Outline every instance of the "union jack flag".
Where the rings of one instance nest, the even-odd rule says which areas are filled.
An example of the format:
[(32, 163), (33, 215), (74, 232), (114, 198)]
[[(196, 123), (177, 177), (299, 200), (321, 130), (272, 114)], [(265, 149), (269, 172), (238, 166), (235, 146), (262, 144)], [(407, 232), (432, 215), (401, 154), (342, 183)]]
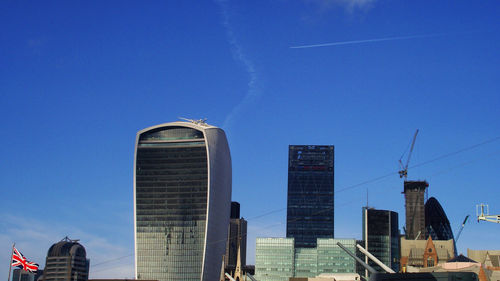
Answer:
[(17, 267), (24, 270), (32, 273), (36, 273), (38, 269), (39, 265), (36, 263), (28, 261), (22, 254), (23, 253), (19, 252), (15, 247), (13, 248), (12, 265), (13, 267)]

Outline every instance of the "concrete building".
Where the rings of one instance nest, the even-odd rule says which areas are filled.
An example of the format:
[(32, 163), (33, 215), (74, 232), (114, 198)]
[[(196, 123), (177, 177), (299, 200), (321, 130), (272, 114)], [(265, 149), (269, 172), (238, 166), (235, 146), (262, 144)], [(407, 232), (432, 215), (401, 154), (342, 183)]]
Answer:
[(430, 236), (427, 240), (408, 240), (404, 238), (401, 238), (401, 260), (400, 258), (401, 270), (404, 272), (410, 272), (409, 267), (415, 267), (419, 268), (432, 267), (444, 263), (455, 257), (454, 248), (454, 243), (453, 239), (447, 240), (438, 240), (434, 241)]
[(80, 240), (72, 240), (66, 237), (59, 242), (54, 244), (49, 248), (43, 273), (39, 280), (46, 281), (87, 281), (88, 277), (90, 262), (86, 257), (86, 252), (84, 247), (78, 242)]
[(312, 248), (316, 247), (316, 238), (334, 238), (334, 146), (318, 145), (289, 145), (288, 177), (287, 215), (286, 238), (295, 238), (295, 247), (300, 248), (307, 247)]
[(138, 131), (136, 139), (134, 169), (134, 213), (135, 245), (135, 278), (163, 281), (210, 281), (219, 279), (222, 259), (225, 251), (230, 213), (231, 191), (231, 160), (227, 140), (223, 130), (200, 121), (172, 122), (151, 127)]
[(427, 236), (425, 224), (425, 210), (424, 199), (425, 191), (429, 184), (425, 181), (405, 181), (404, 184), (405, 208), (406, 214), (406, 239), (416, 239), (425, 240)]
[(231, 202), (231, 212), (226, 250), (224, 258), (226, 272), (231, 272), (235, 269), (237, 262), (238, 244), (240, 248), (241, 262), (241, 266), (244, 267), (246, 266), (247, 233), (247, 222), (244, 218), (240, 218), (240, 204), (237, 202)]
[(355, 260), (337, 246), (337, 242), (341, 243), (352, 252), (356, 252), (355, 239), (335, 239), (317, 238), (317, 248), (298, 248), (294, 247), (294, 238), (257, 238), (256, 253), (255, 278), (261, 281), (286, 281), (292, 277), (315, 277), (322, 274), (337, 273), (356, 273), (356, 267)]
[[(398, 214), (399, 213), (387, 210), (379, 210), (371, 208), (363, 207), (362, 212), (363, 223), (362, 226), (363, 247), (383, 263), (391, 268), (396, 272), (400, 270), (400, 237), (398, 221)], [(377, 264), (365, 256), (363, 259), (373, 268), (380, 272), (385, 272)]]

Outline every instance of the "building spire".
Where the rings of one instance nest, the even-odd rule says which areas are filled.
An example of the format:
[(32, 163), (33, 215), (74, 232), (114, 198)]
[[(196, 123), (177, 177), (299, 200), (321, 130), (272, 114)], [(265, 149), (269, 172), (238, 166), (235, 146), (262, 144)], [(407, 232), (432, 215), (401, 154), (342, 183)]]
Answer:
[(237, 261), (235, 270), (233, 278), (237, 281), (241, 281), (243, 280), (243, 276), (241, 268), (241, 247), (240, 249), (241, 243), (241, 237), (239, 237), (238, 242)]
[(225, 272), (224, 261), (225, 257), (223, 254), (222, 259), (221, 271), (219, 281), (225, 281)]

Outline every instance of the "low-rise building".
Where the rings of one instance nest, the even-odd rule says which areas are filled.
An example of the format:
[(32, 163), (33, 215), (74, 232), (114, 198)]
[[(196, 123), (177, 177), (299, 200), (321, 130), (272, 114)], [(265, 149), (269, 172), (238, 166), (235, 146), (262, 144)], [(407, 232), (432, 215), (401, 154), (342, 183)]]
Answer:
[(408, 266), (421, 268), (424, 267), (432, 267), (445, 262), (455, 257), (454, 248), (454, 243), (453, 239), (447, 240), (434, 240), (430, 237), (426, 240), (409, 240), (401, 237), (401, 258), (400, 263), (402, 272), (406, 272), (408, 267)]
[(337, 241), (341, 243), (352, 252), (356, 252), (356, 239), (350, 239), (318, 238), (316, 248), (294, 248), (294, 238), (257, 238), (256, 253), (255, 276), (258, 281), (287, 281), (292, 277), (297, 277), (312, 278), (322, 274), (337, 273), (356, 273), (356, 262), (337, 245)]
[(467, 249), (467, 254), (469, 258), (478, 262), (485, 265), (488, 269), (495, 271), (500, 271), (500, 250), (477, 250)]
[(410, 267), (409, 270), (415, 272), (423, 273), (440, 272), (446, 272), (450, 273), (457, 272), (461, 272), (465, 273), (472, 272), (477, 274), (477, 280), (482, 281), (500, 281), (500, 275), (488, 269), (482, 264), (473, 260), (462, 255), (460, 255), (446, 262), (437, 265), (432, 267), (418, 268)]
[(476, 250), (468, 249), (467, 254), (469, 258), (478, 262), (482, 264), (482, 265), (486, 270), (486, 274), (490, 281), (500, 281), (500, 250)]

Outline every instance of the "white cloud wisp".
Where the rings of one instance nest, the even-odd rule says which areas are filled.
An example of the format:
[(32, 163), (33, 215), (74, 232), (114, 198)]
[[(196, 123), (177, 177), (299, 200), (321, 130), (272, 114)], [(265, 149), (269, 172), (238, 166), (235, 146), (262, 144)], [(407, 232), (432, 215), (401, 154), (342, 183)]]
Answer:
[(218, 4), (221, 10), (223, 18), (223, 24), (226, 30), (227, 39), (230, 46), (233, 57), (236, 61), (242, 64), (249, 77), (248, 87), (247, 92), (241, 101), (235, 106), (232, 109), (225, 119), (223, 124), (223, 128), (227, 129), (231, 126), (235, 119), (241, 112), (244, 108), (256, 100), (260, 96), (261, 92), (257, 85), (258, 75), (253, 62), (244, 53), (240, 44), (236, 39), (232, 26), (229, 19), (230, 19), (227, 1), (221, 0), (214, 1)]

